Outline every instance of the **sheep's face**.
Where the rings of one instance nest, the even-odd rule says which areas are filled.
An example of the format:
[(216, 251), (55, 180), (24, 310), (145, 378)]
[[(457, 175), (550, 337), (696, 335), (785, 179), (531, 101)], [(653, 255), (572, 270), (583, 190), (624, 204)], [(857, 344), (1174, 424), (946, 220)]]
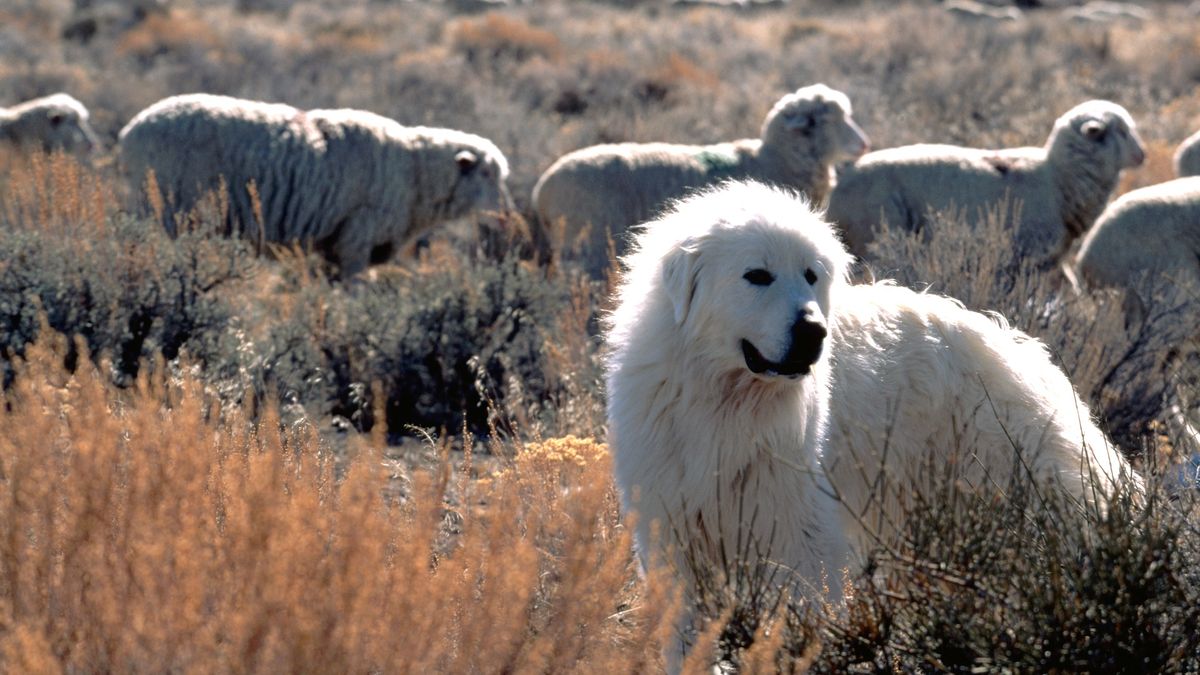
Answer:
[[(844, 278), (847, 257), (829, 226), (798, 199), (760, 185), (734, 183), (695, 198), (668, 219), (648, 226), (665, 228), (692, 227), (693, 234), (676, 243), (663, 259), (662, 283), (689, 354), (696, 354), (714, 372), (777, 382), (803, 379), (824, 356), (833, 290)], [(695, 232), (695, 222), (708, 223)]]
[(98, 140), (88, 121), (88, 112), (78, 101), (66, 95), (58, 94), (32, 103), (21, 115), (18, 133), (19, 142), (29, 150), (60, 151), (80, 156), (88, 155), (98, 148)]
[(454, 156), (456, 179), (452, 200), (455, 208), (452, 217), (460, 217), (473, 212), (486, 214), (489, 222), (494, 218), (501, 223), (513, 209), (513, 203), (506, 184), (508, 170), (506, 161), (499, 151), (479, 148), (461, 148)]
[(780, 99), (765, 119), (762, 135), (764, 143), (807, 155), (826, 165), (856, 159), (869, 149), (869, 139), (853, 119), (849, 99), (842, 93), (822, 84), (817, 84), (802, 88)]
[(1062, 156), (1072, 162), (1085, 160), (1096, 162), (1105, 174), (1114, 177), (1123, 169), (1141, 165), (1145, 158), (1145, 149), (1129, 113), (1119, 105), (1108, 101), (1094, 100), (1081, 104), (1059, 118), (1048, 142), (1048, 153), (1052, 156)]

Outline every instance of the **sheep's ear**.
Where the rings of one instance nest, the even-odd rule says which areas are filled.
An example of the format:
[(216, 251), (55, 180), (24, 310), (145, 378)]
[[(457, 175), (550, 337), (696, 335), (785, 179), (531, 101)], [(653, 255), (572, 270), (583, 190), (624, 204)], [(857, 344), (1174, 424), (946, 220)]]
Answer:
[(1093, 140), (1098, 140), (1104, 137), (1107, 126), (1100, 120), (1086, 120), (1081, 127), (1082, 134), (1087, 138)]
[(677, 325), (682, 324), (686, 318), (696, 291), (696, 276), (699, 253), (694, 240), (688, 239), (670, 251), (663, 261), (662, 280), (666, 292), (673, 305), (674, 318)]
[(478, 158), (474, 153), (468, 150), (462, 150), (456, 154), (455, 161), (461, 172), (466, 173), (475, 167), (478, 163)]

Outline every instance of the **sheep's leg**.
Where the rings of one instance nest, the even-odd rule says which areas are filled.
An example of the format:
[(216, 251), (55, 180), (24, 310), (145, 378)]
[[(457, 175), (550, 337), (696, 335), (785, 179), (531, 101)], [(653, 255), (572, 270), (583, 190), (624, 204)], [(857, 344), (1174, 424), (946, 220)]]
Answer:
[(329, 247), (330, 256), (338, 267), (338, 277), (344, 280), (349, 279), (367, 269), (371, 263), (371, 259), (376, 243), (376, 224), (380, 221), (373, 212), (361, 210), (349, 216), (337, 226), (337, 233)]

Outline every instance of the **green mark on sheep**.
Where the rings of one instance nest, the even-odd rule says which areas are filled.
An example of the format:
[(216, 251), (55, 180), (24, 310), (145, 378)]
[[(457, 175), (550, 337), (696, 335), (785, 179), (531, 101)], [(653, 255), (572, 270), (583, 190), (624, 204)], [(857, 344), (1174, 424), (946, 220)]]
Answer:
[(707, 148), (697, 153), (696, 158), (708, 173), (718, 173), (731, 171), (738, 166), (738, 159), (735, 153), (731, 151), (723, 151), (710, 148)]

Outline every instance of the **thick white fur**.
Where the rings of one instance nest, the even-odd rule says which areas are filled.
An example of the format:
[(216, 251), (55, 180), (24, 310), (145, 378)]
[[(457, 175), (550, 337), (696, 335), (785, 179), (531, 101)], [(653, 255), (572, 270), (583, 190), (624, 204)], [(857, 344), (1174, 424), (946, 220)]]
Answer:
[(928, 224), (931, 213), (960, 209), (971, 223), (982, 218), (987, 209), (1007, 200), (1015, 210), (1019, 206), (1020, 221), (1015, 223), (1014, 244), (1023, 255), (1041, 263), (1057, 263), (1073, 241), (1090, 227), (1105, 206), (1124, 169), (1142, 164), (1145, 151), (1130, 114), (1120, 105), (1104, 100), (1091, 100), (1074, 107), (1057, 119), (1044, 147), (988, 150), (933, 144), (905, 146), (869, 153), (841, 173), (829, 201), (828, 218), (841, 227), (848, 246), (855, 255), (866, 256), (875, 231), (883, 221), (893, 228), (918, 230)]
[(999, 319), (968, 310), (953, 299), (881, 283), (846, 288), (836, 300), (839, 310), (833, 325), (832, 423), (825, 469), (847, 507), (847, 528), (859, 546), (874, 544), (876, 535), (886, 539), (904, 524), (906, 501), (949, 476), (982, 494), (1006, 491), (1014, 470), (1026, 473), (1041, 490), (1054, 489), (1071, 502), (1103, 509), (1108, 497), (1120, 483), (1141, 484), (1117, 448), (1096, 425), (1065, 374), (1053, 364), (1044, 345)]
[[(792, 378), (751, 373), (739, 344), (748, 339), (770, 360), (781, 360), (791, 340), (790, 329), (799, 309), (807, 309), (816, 320), (827, 322), (838, 312), (832, 300), (840, 294), (849, 257), (832, 232), (802, 200), (758, 183), (730, 183), (680, 202), (638, 235), (617, 292), (615, 308), (607, 320), (608, 438), (614, 454), (616, 481), (625, 508), (637, 514), (636, 546), (644, 564), (654, 565), (683, 529), (704, 554), (716, 560), (722, 546), (731, 560), (754, 546), (737, 548), (736, 540), (756, 542), (772, 560), (796, 572), (799, 591), (814, 597), (824, 574), (835, 597), (846, 558), (845, 540), (820, 465), (826, 430), (830, 374), (826, 349), (807, 375)], [(776, 278), (770, 286), (755, 286), (742, 277), (751, 269), (768, 269)], [(818, 277), (814, 285), (805, 278), (809, 269)]]
[(765, 116), (760, 137), (710, 145), (691, 145), (664, 143), (628, 143), (599, 145), (577, 150), (561, 157), (542, 174), (531, 196), (542, 228), (563, 223), (565, 244), (572, 245), (585, 233), (584, 262), (592, 276), (600, 277), (608, 270), (610, 238), (620, 254), (625, 251), (626, 233), (631, 227), (655, 217), (670, 200), (684, 197), (690, 191), (731, 179), (762, 181), (799, 190), (815, 203), (823, 205), (835, 180), (835, 164), (856, 158), (868, 149), (868, 139), (853, 119), (848, 96), (823, 84), (814, 84), (783, 96)]
[[(833, 234), (803, 202), (759, 183), (731, 183), (681, 202), (656, 221), (648, 223), (636, 241), (617, 291), (617, 305), (607, 320), (608, 436), (624, 510), (637, 514), (636, 547), (645, 567), (670, 562), (685, 576), (690, 572), (678, 543), (711, 562), (761, 555), (794, 573), (793, 590), (810, 598), (839, 599), (841, 571), (848, 561), (847, 542), (838, 522), (839, 510), (819, 463), (827, 428), (829, 361), (825, 349), (806, 375), (793, 378), (752, 373), (740, 345), (747, 339), (769, 360), (780, 361), (787, 352), (798, 311), (806, 311), (813, 320), (827, 325), (833, 310), (829, 301), (844, 282), (849, 256)], [(755, 269), (769, 270), (775, 281), (767, 287), (752, 285), (743, 275)], [(678, 670), (682, 641), (667, 652), (668, 672)], [(690, 622), (690, 609), (681, 617), (683, 626)]]

